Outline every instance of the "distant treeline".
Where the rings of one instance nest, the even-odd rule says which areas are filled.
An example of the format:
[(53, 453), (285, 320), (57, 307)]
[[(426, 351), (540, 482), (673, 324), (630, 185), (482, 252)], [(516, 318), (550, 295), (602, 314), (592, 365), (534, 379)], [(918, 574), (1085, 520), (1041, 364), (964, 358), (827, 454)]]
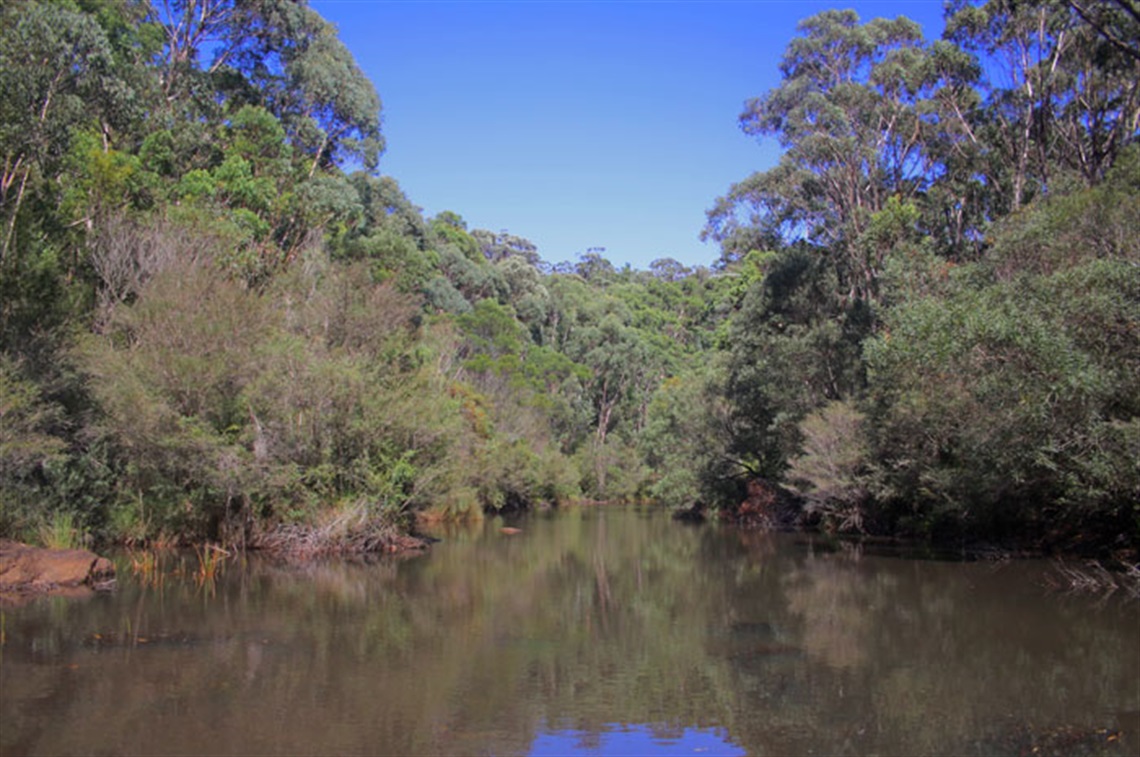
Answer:
[(694, 270), (665, 257), (643, 271), (614, 267), (599, 249), (551, 266), (528, 239), (468, 227), (456, 212), (427, 218), (378, 167), (383, 148), (379, 97), (327, 21), (297, 0), (30, 0), (0, 8), (0, 536), (56, 541), (257, 543), (284, 528), (410, 527), (415, 517), (458, 518), (576, 499), (657, 501), (674, 508), (834, 530), (1124, 550), (1140, 548), (1140, 95), (1140, 20), (1129, 2), (954, 3), (943, 39), (928, 43), (909, 19), (861, 21), (852, 11), (829, 11), (805, 20), (784, 54), (781, 86), (747, 103), (740, 126), (785, 148), (779, 165), (734, 184), (709, 212), (705, 235), (721, 244), (720, 260)]

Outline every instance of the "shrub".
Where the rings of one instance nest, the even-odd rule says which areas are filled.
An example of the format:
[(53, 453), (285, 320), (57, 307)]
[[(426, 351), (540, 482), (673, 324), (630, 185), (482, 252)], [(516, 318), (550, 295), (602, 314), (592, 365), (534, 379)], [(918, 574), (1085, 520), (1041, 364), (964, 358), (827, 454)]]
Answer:
[(799, 426), (804, 441), (802, 453), (791, 460), (787, 477), (807, 499), (807, 515), (820, 516), (827, 528), (842, 531), (864, 531), (864, 507), (871, 494), (873, 481), (868, 445), (864, 432), (865, 418), (850, 401), (837, 401), (808, 416)]

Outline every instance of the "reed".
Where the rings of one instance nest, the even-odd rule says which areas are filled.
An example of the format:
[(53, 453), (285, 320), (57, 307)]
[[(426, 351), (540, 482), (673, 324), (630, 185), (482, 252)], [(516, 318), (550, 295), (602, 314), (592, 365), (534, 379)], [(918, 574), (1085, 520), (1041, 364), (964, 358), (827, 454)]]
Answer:
[(82, 548), (85, 538), (81, 530), (76, 526), (74, 517), (71, 513), (56, 512), (38, 528), (38, 538), (44, 547), (58, 550)]
[(216, 581), (224, 564), (224, 559), (231, 555), (228, 551), (219, 546), (208, 543), (202, 546), (194, 547), (198, 565), (194, 577), (197, 584), (200, 588), (207, 588), (212, 591), (215, 587)]
[(160, 568), (158, 554), (154, 551), (130, 551), (128, 554), (131, 574), (143, 586), (149, 588), (161, 588), (165, 582), (165, 572)]

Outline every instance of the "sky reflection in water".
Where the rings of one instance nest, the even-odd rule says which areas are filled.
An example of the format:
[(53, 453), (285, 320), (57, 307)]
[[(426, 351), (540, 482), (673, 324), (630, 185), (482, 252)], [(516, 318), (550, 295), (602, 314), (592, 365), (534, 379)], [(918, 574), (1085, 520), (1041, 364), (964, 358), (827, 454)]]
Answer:
[(683, 755), (700, 755), (704, 757), (745, 757), (746, 751), (730, 742), (719, 729), (705, 729), (687, 728), (678, 733), (644, 725), (623, 725), (613, 724), (596, 733), (571, 729), (547, 731), (537, 736), (528, 757), (560, 757), (564, 755), (589, 755), (599, 757), (641, 757), (647, 755), (666, 757), (679, 757)]

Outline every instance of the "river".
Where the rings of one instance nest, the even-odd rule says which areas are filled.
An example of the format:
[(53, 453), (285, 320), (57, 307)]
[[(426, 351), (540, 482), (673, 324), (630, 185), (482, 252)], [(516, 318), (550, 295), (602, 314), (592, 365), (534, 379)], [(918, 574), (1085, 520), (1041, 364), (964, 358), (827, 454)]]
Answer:
[(511, 522), (521, 532), (507, 535), (498, 519), (440, 534), (444, 539), (424, 555), (362, 564), (339, 562), (289, 566), (253, 558), (226, 560), (214, 581), (198, 581), (194, 555), (166, 555), (163, 573), (149, 573), (120, 554), (117, 591), (83, 600), (49, 598), (0, 612), (0, 754), (293, 755), (831, 755), (1140, 754), (1140, 601), (1066, 594), (1049, 587), (1050, 563), (1037, 561), (958, 562), (876, 555), (869, 547), (836, 547), (817, 537), (746, 532), (715, 525), (685, 526), (654, 510), (587, 506), (540, 513)]

